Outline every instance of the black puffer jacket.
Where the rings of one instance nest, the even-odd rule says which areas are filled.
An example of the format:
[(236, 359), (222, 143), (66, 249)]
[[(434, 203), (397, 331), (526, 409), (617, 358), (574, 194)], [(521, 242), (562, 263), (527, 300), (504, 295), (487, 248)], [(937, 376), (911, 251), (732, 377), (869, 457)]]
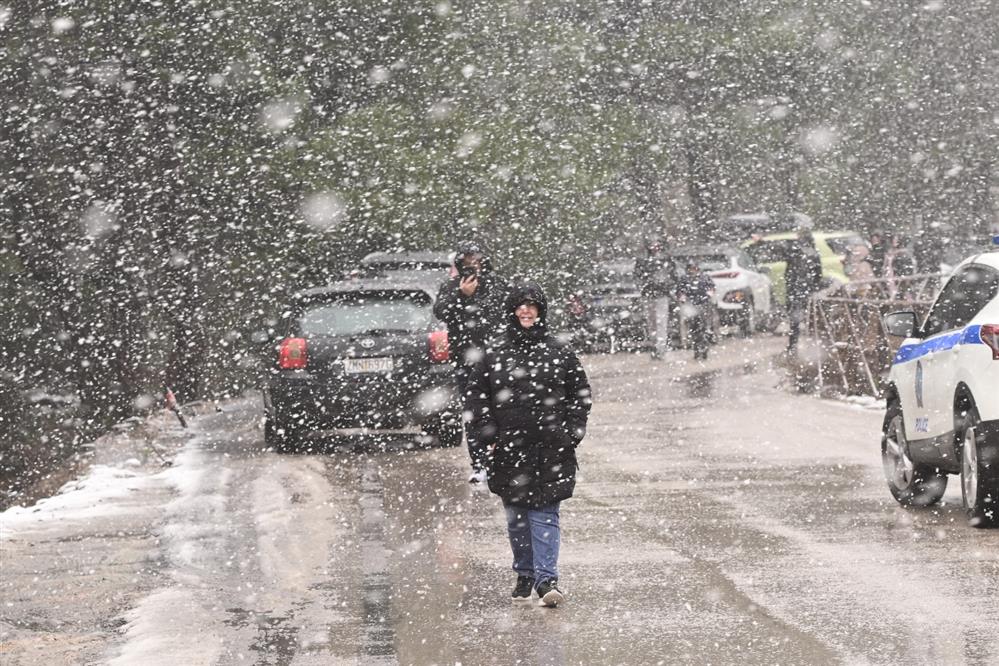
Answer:
[(469, 351), (482, 349), (490, 339), (502, 331), (504, 302), (509, 292), (509, 284), (493, 272), (488, 256), (482, 248), (470, 243), (459, 244), (456, 254), (456, 265), (461, 263), (463, 254), (482, 254), (482, 267), (479, 273), (478, 287), (472, 296), (465, 296), (460, 290), (461, 277), (450, 278), (441, 285), (434, 307), (434, 315), (446, 324), (453, 360), (459, 365), (471, 365), (479, 355)]
[(788, 247), (785, 277), (787, 307), (792, 310), (805, 307), (810, 297), (821, 288), (822, 274), (821, 258), (811, 242), (803, 240), (799, 240)]
[[(513, 289), (506, 302), (507, 330), (504, 337), (485, 352), (483, 359), (473, 367), (466, 395), (466, 409), (471, 415), (470, 439), (487, 447), (493, 445), (489, 461), (488, 484), (491, 491), (501, 496), (506, 504), (533, 507), (545, 506), (571, 497), (575, 484), (576, 459), (575, 449), (585, 434), (587, 418), (591, 407), (590, 387), (584, 370), (575, 354), (548, 334), (546, 328), (546, 302), (543, 292), (536, 285), (528, 284)], [(513, 313), (516, 307), (528, 300), (539, 305), (539, 319), (531, 329), (523, 329)]]

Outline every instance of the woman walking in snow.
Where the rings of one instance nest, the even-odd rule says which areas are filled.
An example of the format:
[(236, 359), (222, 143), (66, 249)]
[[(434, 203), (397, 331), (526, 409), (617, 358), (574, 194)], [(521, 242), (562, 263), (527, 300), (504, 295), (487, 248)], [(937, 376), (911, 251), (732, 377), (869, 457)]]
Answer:
[(466, 412), (471, 414), (469, 435), (488, 451), (488, 487), (503, 500), (517, 581), (512, 594), (513, 601), (529, 601), (534, 590), (542, 606), (555, 607), (565, 598), (558, 586), (558, 561), (560, 542), (559, 503), (573, 495), (577, 463), (575, 451), (584, 435), (591, 403), (588, 379), (576, 355), (549, 334), (546, 321), (547, 301), (541, 288), (531, 282), (512, 289), (505, 303), (507, 326), (505, 336), (473, 367), (466, 394)]

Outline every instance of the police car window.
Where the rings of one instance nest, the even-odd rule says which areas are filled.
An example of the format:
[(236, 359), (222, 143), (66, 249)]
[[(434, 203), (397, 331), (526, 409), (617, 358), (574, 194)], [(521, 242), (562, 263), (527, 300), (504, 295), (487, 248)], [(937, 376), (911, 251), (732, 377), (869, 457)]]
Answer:
[(967, 266), (952, 277), (944, 287), (933, 306), (924, 325), (924, 335), (931, 335), (965, 326), (990, 301), (999, 293), (999, 273), (987, 267), (975, 266)]

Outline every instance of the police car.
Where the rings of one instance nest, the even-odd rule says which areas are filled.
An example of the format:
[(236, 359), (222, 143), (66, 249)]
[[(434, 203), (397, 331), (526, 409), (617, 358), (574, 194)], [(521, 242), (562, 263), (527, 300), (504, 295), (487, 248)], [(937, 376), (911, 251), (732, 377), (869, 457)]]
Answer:
[(999, 249), (969, 257), (956, 267), (940, 291), (921, 327), (914, 312), (897, 312), (885, 316), (884, 321), (888, 334), (906, 338), (893, 359), (887, 390), (887, 409), (883, 427), (882, 458), (886, 477), (891, 493), (900, 504), (925, 506), (937, 502), (945, 491), (948, 474), (960, 475), (964, 508), (973, 526), (999, 526)]

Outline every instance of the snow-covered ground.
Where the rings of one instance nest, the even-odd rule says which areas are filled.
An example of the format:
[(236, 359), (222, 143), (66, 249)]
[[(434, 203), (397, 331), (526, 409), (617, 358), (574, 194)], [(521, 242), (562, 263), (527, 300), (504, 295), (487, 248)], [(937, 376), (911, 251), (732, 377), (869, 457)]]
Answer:
[(50, 500), (0, 513), (3, 607), (0, 630), (4, 664), (455, 663), (774, 663), (857, 663), (995, 663), (999, 658), (999, 531), (968, 528), (954, 483), (940, 507), (912, 512), (894, 505), (879, 474), (878, 441), (882, 413), (871, 405), (789, 394), (772, 362), (781, 341), (764, 337), (753, 341), (726, 340), (707, 362), (693, 363), (680, 351), (657, 363), (636, 355), (585, 357), (595, 390), (595, 406), (582, 454), (577, 496), (563, 505), (562, 579), (569, 601), (555, 612), (509, 606), (509, 554), (498, 500), (465, 482), (466, 454), (461, 450), (339, 444), (320, 455), (279, 455), (263, 449), (257, 395), (199, 414), (187, 432), (163, 420), (156, 446), (173, 464), (164, 468), (138, 439), (132, 456), (121, 446)]

